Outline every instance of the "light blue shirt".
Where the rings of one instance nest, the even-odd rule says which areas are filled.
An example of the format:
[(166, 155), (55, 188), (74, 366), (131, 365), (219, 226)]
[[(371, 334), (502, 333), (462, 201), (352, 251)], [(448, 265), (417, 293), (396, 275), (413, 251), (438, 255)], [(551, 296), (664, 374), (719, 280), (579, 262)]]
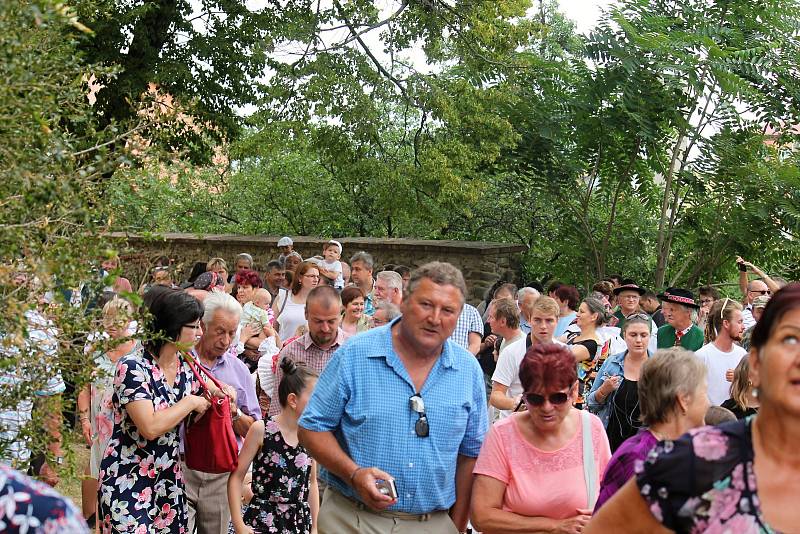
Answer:
[(556, 338), (564, 334), (572, 321), (576, 319), (576, 312), (572, 312), (564, 317), (559, 318), (557, 324), (553, 337)]
[[(335, 353), (323, 372), (299, 422), (303, 428), (318, 432), (332, 431), (344, 451), (360, 466), (380, 468), (395, 477), (399, 501), (388, 510), (417, 514), (449, 509), (455, 503), (455, 480), (457, 456), (478, 457), (488, 424), (483, 374), (475, 356), (447, 340), (421, 391), (429, 426), (429, 437), (418, 437), (414, 431), (419, 415), (410, 408), (409, 399), (416, 393), (412, 380), (392, 345), (391, 327), (403, 318), (398, 318), (389, 325), (371, 330), (354, 337)], [(350, 498), (359, 499), (353, 488), (323, 468), (320, 475), (334, 488)]]

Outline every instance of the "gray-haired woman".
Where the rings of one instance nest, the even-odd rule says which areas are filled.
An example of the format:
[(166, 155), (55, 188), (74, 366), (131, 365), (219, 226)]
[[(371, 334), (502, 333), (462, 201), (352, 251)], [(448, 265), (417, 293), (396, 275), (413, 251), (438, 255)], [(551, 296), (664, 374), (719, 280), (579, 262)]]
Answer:
[(642, 365), (638, 389), (641, 422), (645, 425), (637, 434), (623, 442), (613, 455), (604, 474), (595, 510), (597, 510), (634, 476), (636, 463), (644, 461), (649, 453), (659, 441), (676, 439), (689, 430), (703, 425), (705, 414), (709, 406), (705, 365), (692, 352), (677, 347), (660, 350)]
[(577, 406), (582, 408), (585, 398), (590, 392), (598, 372), (604, 363), (607, 353), (606, 343), (596, 330), (606, 323), (609, 317), (605, 304), (599, 298), (589, 296), (583, 301), (578, 308), (576, 316), (576, 324), (580, 330), (572, 334), (567, 334), (567, 342), (578, 364), (578, 370), (579, 388)]

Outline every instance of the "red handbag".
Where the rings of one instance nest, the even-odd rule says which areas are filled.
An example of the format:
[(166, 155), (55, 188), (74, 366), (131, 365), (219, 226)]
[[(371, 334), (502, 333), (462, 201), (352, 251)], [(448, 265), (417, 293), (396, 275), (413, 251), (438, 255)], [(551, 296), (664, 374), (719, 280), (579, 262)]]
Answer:
[[(217, 474), (233, 472), (238, 464), (238, 447), (232, 423), (230, 405), (230, 398), (226, 397), (210, 397), (211, 405), (199, 419), (190, 417), (186, 425), (184, 449), (186, 465), (191, 469), (203, 472)], [(201, 369), (220, 390), (223, 385), (209, 372), (203, 367), (195, 364), (190, 357), (186, 357), (187, 362), (201, 386), (208, 392), (208, 388), (197, 368)]]

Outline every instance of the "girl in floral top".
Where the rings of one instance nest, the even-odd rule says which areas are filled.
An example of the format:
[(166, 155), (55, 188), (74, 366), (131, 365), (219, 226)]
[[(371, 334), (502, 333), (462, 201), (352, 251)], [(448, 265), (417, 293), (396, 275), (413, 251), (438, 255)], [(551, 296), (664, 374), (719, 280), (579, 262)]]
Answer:
[(757, 390), (761, 407), (758, 415), (734, 422), (693, 430), (676, 441), (662, 441), (639, 468), (637, 478), (626, 484), (600, 511), (584, 533), (622, 532), (631, 533), (678, 532), (715, 534), (727, 532), (739, 534), (785, 532), (796, 532), (800, 521), (800, 510), (796, 503), (800, 488), (800, 463), (797, 459), (796, 449), (800, 433), (800, 283), (787, 286), (773, 295), (754, 331), (749, 355), (752, 381)]
[[(256, 421), (250, 428), (239, 456), (238, 468), (230, 476), (228, 484), (228, 495), (232, 524), (237, 534), (316, 534), (317, 515), (319, 507), (319, 497), (314, 463), (304, 448), (299, 444), (297, 435), (298, 421), (311, 395), (318, 376), (315, 371), (303, 365), (298, 365), (288, 358), (283, 358), (280, 364), (283, 375), (278, 390), (278, 399), (282, 412), (266, 421)], [(242, 487), (245, 475), (252, 462), (253, 496), (243, 517), (240, 507), (242, 502)]]

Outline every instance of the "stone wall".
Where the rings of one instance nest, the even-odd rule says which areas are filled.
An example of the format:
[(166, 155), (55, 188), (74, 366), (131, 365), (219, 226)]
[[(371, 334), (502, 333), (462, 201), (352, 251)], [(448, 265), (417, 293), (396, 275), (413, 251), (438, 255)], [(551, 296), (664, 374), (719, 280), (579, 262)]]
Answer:
[[(444, 241), (402, 239), (340, 238), (343, 248), (342, 259), (347, 262), (354, 253), (362, 250), (372, 254), (376, 262), (376, 269), (385, 264), (402, 264), (413, 268), (433, 260), (450, 262), (462, 270), (468, 286), (468, 301), (474, 304), (482, 299), (484, 291), (499, 278), (514, 281), (519, 278), (521, 253), (526, 249), (521, 245), (485, 242)], [(147, 277), (147, 270), (157, 256), (166, 255), (171, 259), (176, 271), (176, 280), (186, 280), (194, 262), (217, 256), (224, 258), (232, 269), (235, 255), (246, 252), (254, 256), (257, 269), (262, 270), (267, 261), (278, 256), (277, 243), (279, 236), (199, 235), (183, 233), (169, 233), (154, 237), (118, 233), (111, 236), (121, 241), (120, 250), (124, 274), (130, 278), (135, 287)], [(293, 237), (294, 247), (304, 258), (321, 254), (322, 246), (327, 240), (309, 237)]]

